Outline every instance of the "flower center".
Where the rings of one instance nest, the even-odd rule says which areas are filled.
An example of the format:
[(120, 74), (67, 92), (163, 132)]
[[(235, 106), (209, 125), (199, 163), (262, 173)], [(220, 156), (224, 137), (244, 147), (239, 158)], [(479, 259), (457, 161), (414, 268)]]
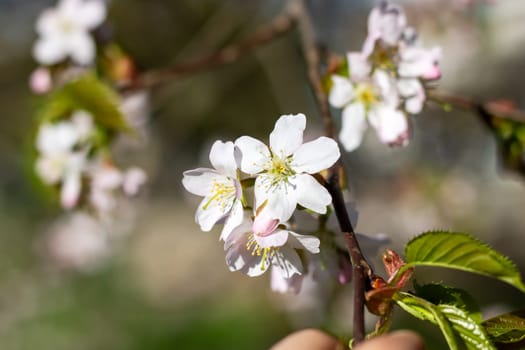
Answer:
[(252, 256), (256, 256), (261, 257), (262, 264), (261, 265), (261, 270), (266, 270), (266, 264), (271, 264), (271, 261), (277, 252), (278, 251), (278, 247), (268, 247), (264, 248), (259, 245), (256, 241), (253, 233), (249, 237), (246, 246), (247, 250), (250, 251)]
[(70, 20), (66, 18), (64, 18), (60, 20), (59, 25), (61, 30), (65, 33), (71, 33), (75, 27), (75, 23)]
[(284, 179), (295, 174), (291, 167), (291, 157), (283, 159), (277, 155), (273, 155), (269, 163), (268, 170), (267, 169), (268, 174), (272, 175), (281, 179)]
[(377, 96), (374, 88), (371, 84), (367, 83), (359, 83), (356, 87), (356, 100), (364, 104), (367, 109), (372, 105), (378, 101), (378, 97)]
[(220, 182), (214, 179), (212, 183), (211, 195), (206, 203), (203, 207), (204, 211), (211, 205), (219, 206), (223, 211), (227, 209), (230, 205), (236, 194), (236, 189), (232, 181), (229, 183), (224, 182)]

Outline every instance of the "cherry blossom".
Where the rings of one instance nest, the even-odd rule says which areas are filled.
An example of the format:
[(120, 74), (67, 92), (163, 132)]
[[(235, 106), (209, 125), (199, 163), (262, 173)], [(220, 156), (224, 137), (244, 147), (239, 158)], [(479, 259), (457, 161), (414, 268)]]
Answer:
[(124, 171), (111, 164), (102, 160), (98, 160), (90, 167), (91, 183), (89, 199), (92, 206), (102, 215), (111, 213), (116, 208), (120, 195), (123, 194), (130, 196), (137, 194), (142, 186), (147, 180), (147, 176), (142, 168), (134, 167)]
[(35, 167), (36, 172), (45, 183), (53, 185), (61, 184), (61, 203), (64, 208), (73, 208), (77, 203), (81, 190), (81, 184), (82, 174), (87, 165), (87, 154), (90, 146), (87, 142), (93, 130), (92, 117), (88, 113), (81, 111), (74, 113), (70, 120), (65, 120), (54, 123), (45, 123), (40, 126), (36, 140), (36, 145), (39, 156), (36, 162)]
[[(329, 99), (330, 104), (337, 108), (343, 108), (342, 117), (342, 125), (339, 138), (346, 151), (353, 151), (360, 145), (367, 127), (367, 120), (375, 129), (381, 141), (387, 144), (403, 143), (408, 133), (408, 124), (406, 115), (399, 108), (400, 100), (395, 79), (387, 72), (383, 70), (377, 70), (371, 74), (371, 65), (364, 60), (358, 61), (355, 56), (348, 56), (350, 75), (346, 77), (339, 75), (332, 75), (333, 86), (330, 92)], [(352, 65), (356, 61), (360, 63)]]
[(51, 258), (54, 263), (63, 268), (72, 269), (88, 272), (92, 271), (108, 258), (111, 251), (110, 241), (106, 229), (102, 223), (92, 216), (82, 211), (76, 211), (62, 218), (53, 224), (49, 229), (43, 242), (44, 253)]
[(265, 231), (258, 230), (257, 219), (253, 220), (245, 218), (240, 225), (233, 230), (225, 242), (225, 250), (227, 250), (226, 262), (231, 271), (240, 271), (252, 277), (263, 275), (270, 268), (283, 279), (289, 279), (294, 276), (303, 274), (305, 269), (298, 253), (299, 249), (305, 254), (318, 254), (320, 242), (316, 236), (301, 235), (285, 228), (278, 221), (271, 225), (265, 225)]
[(106, 8), (104, 2), (100, 0), (60, 0), (55, 8), (48, 8), (42, 12), (36, 23), (36, 28), (39, 38), (33, 48), (33, 54), (35, 59), (40, 63), (44, 65), (50, 65), (58, 63), (69, 57), (77, 64), (82, 65), (89, 65), (93, 62), (95, 55), (95, 44), (93, 39), (90, 35), (89, 31), (96, 28), (104, 21), (106, 14)]
[(441, 74), (438, 65), (441, 54), (440, 48), (427, 49), (420, 46), (415, 29), (408, 27), (403, 8), (384, 1), (371, 11), (368, 21), (368, 34), (361, 52), (351, 52), (347, 54), (348, 75), (336, 74), (332, 75), (332, 86), (329, 96), (330, 104), (336, 108), (342, 108), (342, 126), (339, 137), (346, 151), (353, 151), (360, 145), (367, 127), (367, 120), (375, 129), (381, 142), (390, 145), (408, 145), (410, 131), (409, 114), (417, 114), (423, 109), (426, 98), (426, 83), (440, 78)]
[(216, 141), (212, 146), (209, 157), (211, 163), (214, 168), (198, 168), (184, 172), (182, 183), (188, 192), (204, 197), (199, 206), (195, 215), (195, 219), (203, 231), (210, 231), (215, 224), (225, 218), (225, 224), (221, 235), (221, 239), (226, 239), (233, 229), (241, 223), (243, 215), (242, 194), (242, 190), (237, 171), (237, 166), (234, 153), (235, 146), (233, 142), (229, 141), (228, 142)]
[(340, 153), (336, 142), (328, 137), (320, 137), (314, 140), (303, 144), (303, 135), (306, 125), (306, 117), (302, 114), (295, 115), (283, 115), (277, 121), (273, 130), (270, 135), (270, 148), (258, 140), (248, 136), (243, 136), (234, 141), (240, 152), (240, 169), (245, 173), (256, 176), (254, 189), (255, 195), (255, 208), (259, 208), (264, 204), (272, 217), (284, 222), (290, 218), (298, 204), (317, 213), (326, 213), (326, 208), (331, 202), (331, 197), (328, 192), (312, 175), (329, 168), (339, 159)]

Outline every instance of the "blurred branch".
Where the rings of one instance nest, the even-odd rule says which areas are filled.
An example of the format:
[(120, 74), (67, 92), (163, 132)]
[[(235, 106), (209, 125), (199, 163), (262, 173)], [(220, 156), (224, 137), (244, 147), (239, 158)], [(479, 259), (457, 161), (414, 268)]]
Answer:
[[(340, 160), (330, 170), (329, 178), (324, 184), (332, 197), (332, 202), (351, 260), (353, 271), (354, 294), (353, 323), (353, 336), (355, 345), (365, 339), (364, 313), (366, 284), (373, 272), (362, 253), (346, 208), (339, 178), (343, 169)], [(324, 126), (326, 136), (334, 138), (334, 129), (327, 95), (322, 85), (320, 51), (316, 43), (313, 25), (304, 0), (297, 0), (292, 2), (296, 15), (303, 52), (307, 67), (308, 80), (314, 93)]]
[(173, 66), (156, 70), (147, 71), (140, 74), (130, 82), (122, 85), (119, 89), (126, 90), (148, 88), (179, 78), (183, 76), (208, 70), (226, 64), (231, 64), (255, 49), (273, 41), (275, 39), (288, 32), (294, 26), (294, 15), (291, 6), (287, 6), (280, 15), (276, 16), (270, 23), (264, 25), (254, 32), (251, 36), (210, 54), (184, 63), (177, 64)]
[(466, 111), (470, 111), (479, 114), (483, 117), (487, 115), (493, 116), (499, 118), (508, 119), (519, 122), (525, 123), (525, 111), (516, 108), (511, 101), (502, 100), (490, 101), (486, 102), (482, 101), (476, 101), (475, 99), (439, 91), (430, 91), (428, 94), (429, 99), (440, 104), (449, 105)]

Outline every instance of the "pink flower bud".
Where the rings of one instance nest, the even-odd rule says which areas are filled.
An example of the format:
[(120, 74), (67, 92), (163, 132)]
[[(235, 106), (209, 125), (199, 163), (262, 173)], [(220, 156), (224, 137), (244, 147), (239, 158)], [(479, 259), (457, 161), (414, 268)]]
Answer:
[(440, 78), (441, 77), (441, 73), (439, 67), (436, 65), (435, 65), (430, 68), (430, 69), (423, 73), (422, 78), (426, 80), (435, 80)]
[(253, 226), (252, 227), (253, 233), (259, 236), (264, 237), (269, 235), (273, 233), (279, 224), (279, 220), (271, 217), (263, 210), (254, 218)]
[(31, 90), (36, 94), (44, 94), (50, 91), (52, 86), (52, 79), (50, 71), (47, 68), (39, 67), (32, 72), (29, 79), (29, 85)]

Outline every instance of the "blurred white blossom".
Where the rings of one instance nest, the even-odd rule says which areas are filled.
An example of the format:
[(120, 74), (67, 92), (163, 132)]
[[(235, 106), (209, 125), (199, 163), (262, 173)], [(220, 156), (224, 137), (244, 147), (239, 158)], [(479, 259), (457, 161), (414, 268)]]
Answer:
[(408, 145), (410, 132), (409, 114), (417, 114), (423, 109), (426, 98), (426, 83), (440, 78), (441, 74), (438, 63), (441, 57), (441, 48), (426, 49), (420, 46), (415, 30), (407, 25), (406, 17), (401, 7), (383, 1), (371, 11), (368, 20), (368, 34), (361, 52), (351, 52), (347, 54), (348, 73), (337, 73), (331, 76), (332, 85), (329, 96), (329, 103), (336, 108), (342, 108), (342, 126), (339, 137), (346, 151), (353, 151), (360, 145), (367, 127), (367, 120), (375, 129), (381, 142), (388, 145)]
[(106, 16), (106, 10), (105, 3), (101, 0), (60, 0), (55, 8), (49, 8), (44, 10), (39, 17), (36, 23), (36, 31), (39, 37), (33, 48), (33, 54), (35, 59), (41, 64), (46, 65), (50, 65), (58, 63), (69, 57), (77, 64), (82, 65), (90, 65), (93, 61), (95, 57), (95, 43), (89, 32), (90, 30), (94, 29), (102, 23)]
[(61, 188), (60, 193), (62, 206), (69, 209), (76, 206), (81, 190), (82, 173), (85, 171), (87, 164), (87, 156), (90, 146), (88, 140), (93, 130), (92, 117), (84, 111), (79, 111), (74, 113), (70, 120), (64, 120), (54, 123), (45, 123), (40, 126), (36, 139), (36, 147), (39, 154), (35, 165), (35, 169), (37, 173), (44, 182), (51, 185), (60, 185)]
[(44, 253), (59, 267), (67, 269), (71, 269), (89, 272), (101, 265), (109, 256), (111, 252), (110, 242), (106, 229), (102, 223), (93, 217), (86, 213), (81, 211), (76, 211), (67, 215), (56, 222), (50, 227), (44, 239), (43, 244)]

